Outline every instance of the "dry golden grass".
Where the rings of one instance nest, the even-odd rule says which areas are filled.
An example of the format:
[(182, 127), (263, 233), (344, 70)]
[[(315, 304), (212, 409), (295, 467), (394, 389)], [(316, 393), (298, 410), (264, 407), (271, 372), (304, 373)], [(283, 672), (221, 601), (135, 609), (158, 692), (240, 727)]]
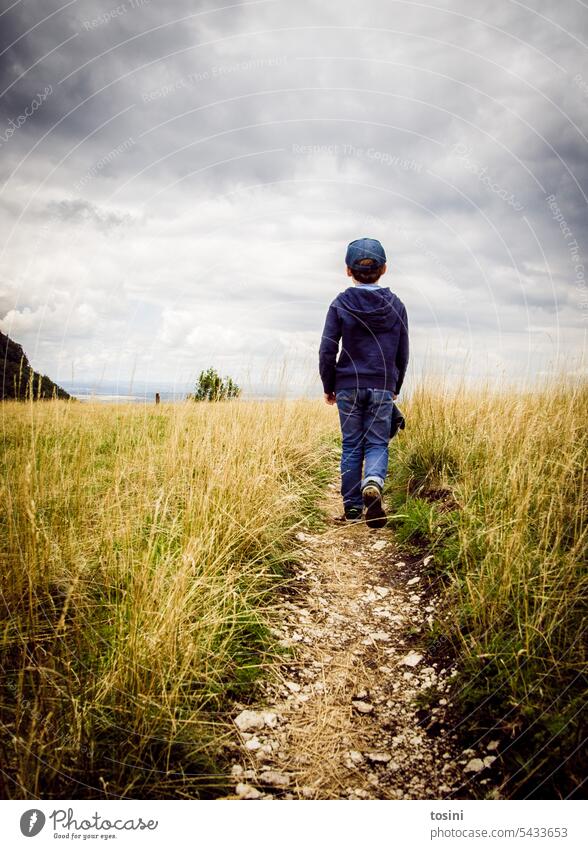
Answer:
[[(586, 773), (581, 741), (586, 739), (587, 680), (588, 516), (588, 385), (564, 379), (537, 390), (458, 390), (450, 393), (424, 385), (415, 392), (406, 408), (409, 425), (399, 442), (391, 465), (394, 502), (406, 518), (399, 521), (398, 532), (405, 539), (424, 537), (437, 553), (437, 568), (449, 581), (447, 600), (451, 623), (449, 632), (457, 645), (463, 670), (463, 709), (474, 711), (469, 721), (482, 732), (492, 728), (509, 736), (510, 771), (516, 771), (508, 792), (525, 793), (535, 783), (545, 782), (539, 792), (554, 793), (578, 786)], [(450, 492), (458, 509), (446, 511), (452, 501), (442, 497), (444, 488)]]
[[(223, 739), (222, 716), (234, 698), (247, 695), (270, 646), (267, 625), (279, 596), (269, 594), (292, 550), (291, 533), (300, 522), (311, 520), (325, 479), (334, 472), (333, 438), (337, 430), (336, 412), (317, 401), (163, 405), (152, 407), (52, 402), (2, 403), (2, 500), (5, 510), (0, 531), (2, 582), (1, 757), (6, 770), (3, 796), (97, 796), (174, 797), (217, 792), (224, 787), (214, 763)], [(443, 390), (422, 385), (403, 407), (409, 424), (392, 448), (388, 497), (401, 518), (394, 520), (398, 541), (408, 545), (419, 539), (435, 552), (435, 568), (446, 581), (449, 621), (438, 625), (452, 639), (462, 673), (458, 697), (473, 729), (510, 740), (504, 762), (511, 777), (505, 795), (526, 793), (533, 782), (548, 795), (565, 794), (586, 775), (580, 748), (586, 733), (586, 668), (588, 388), (564, 381), (537, 391)]]
[(271, 577), (279, 574), (293, 528), (311, 513), (328, 453), (334, 418), (317, 402), (245, 402), (143, 406), (51, 402), (3, 403), (2, 501), (7, 507), (1, 530), (3, 695), (1, 715), (4, 762), (10, 771), (3, 796), (91, 796), (103, 792), (111, 795), (158, 796), (205, 793), (223, 783), (214, 776), (214, 758), (223, 730), (215, 722), (227, 699), (245, 690), (265, 658), (267, 595)]

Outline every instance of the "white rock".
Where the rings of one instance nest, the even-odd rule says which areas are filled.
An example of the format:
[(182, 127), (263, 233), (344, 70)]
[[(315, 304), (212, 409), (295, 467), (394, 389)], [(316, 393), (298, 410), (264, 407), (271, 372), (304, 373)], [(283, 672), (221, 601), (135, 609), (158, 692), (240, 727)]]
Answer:
[(261, 744), (262, 745), (257, 736), (252, 736), (245, 744), (245, 748), (250, 751), (256, 751), (261, 748)]
[(370, 799), (370, 796), (369, 792), (361, 788), (354, 788), (349, 794), (349, 799)]
[(485, 756), (483, 760), (485, 768), (490, 766), (496, 761), (496, 757), (492, 756)]
[(423, 561), (423, 565), (426, 566), (433, 560), (433, 555), (428, 555), (430, 556), (425, 557)]
[(290, 777), (284, 773), (273, 770), (266, 770), (260, 774), (260, 779), (263, 783), (278, 787), (288, 787), (290, 783)]
[(366, 756), (369, 761), (373, 763), (383, 763), (385, 764), (391, 761), (391, 755), (386, 752), (379, 751), (366, 753)]
[(414, 667), (418, 665), (422, 660), (423, 656), (413, 651), (411, 651), (402, 658), (398, 663), (405, 666)]
[(359, 713), (367, 715), (372, 713), (374, 709), (373, 704), (359, 700), (353, 700), (352, 703), (353, 706)]
[(372, 545), (371, 548), (376, 551), (382, 550), (386, 547), (388, 543), (384, 540), (379, 540)]
[(252, 786), (248, 784), (243, 783), (239, 783), (236, 787), (236, 793), (240, 798), (245, 799), (258, 799), (262, 795), (257, 789)]
[(395, 566), (399, 567), (403, 567), (407, 564), (403, 561), (399, 561), (395, 563)]
[(360, 765), (364, 763), (364, 758), (361, 752), (354, 750), (348, 751), (348, 757), (351, 762), (356, 765)]
[(290, 691), (296, 693), (300, 691), (301, 690), (301, 686), (300, 685), (296, 683), (291, 681), (286, 681), (285, 685)]
[(264, 726), (265, 722), (263, 713), (250, 710), (243, 710), (234, 720), (234, 721), (239, 730), (243, 732), (260, 729)]
[(464, 772), (469, 773), (477, 773), (483, 770), (486, 764), (479, 758), (472, 758), (464, 767)]
[(493, 740), (488, 743), (486, 747), (487, 750), (492, 752), (493, 751), (497, 751), (501, 742), (498, 740)]
[(378, 632), (374, 632), (370, 633), (366, 639), (361, 642), (364, 644), (369, 645), (371, 641), (386, 642), (390, 642), (390, 635), (385, 632), (382, 631)]
[(390, 593), (390, 589), (386, 587), (377, 586), (374, 588), (376, 592), (380, 597), (381, 598), (385, 598)]
[(420, 576), (416, 576), (407, 581), (407, 586), (412, 586), (420, 582), (421, 579)]
[(275, 728), (277, 726), (279, 718), (277, 714), (273, 712), (269, 711), (264, 711), (262, 715), (263, 717), (264, 723), (267, 727), (271, 728)]
[(238, 764), (234, 764), (236, 765), (233, 765), (231, 771), (231, 775), (234, 777), (239, 777), (243, 775), (244, 770), (242, 766)]

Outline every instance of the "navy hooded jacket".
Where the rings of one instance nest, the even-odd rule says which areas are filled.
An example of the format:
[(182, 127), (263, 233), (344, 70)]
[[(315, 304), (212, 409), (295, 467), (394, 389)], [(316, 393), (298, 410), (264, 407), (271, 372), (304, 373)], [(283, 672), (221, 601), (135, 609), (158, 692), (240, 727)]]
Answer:
[[(319, 369), (325, 393), (332, 393), (342, 389), (357, 388), (386, 389), (399, 394), (409, 359), (408, 326), (406, 308), (399, 298), (386, 287), (368, 287), (361, 284), (349, 287), (335, 298), (328, 310), (319, 351)], [(341, 339), (341, 352), (337, 357)]]

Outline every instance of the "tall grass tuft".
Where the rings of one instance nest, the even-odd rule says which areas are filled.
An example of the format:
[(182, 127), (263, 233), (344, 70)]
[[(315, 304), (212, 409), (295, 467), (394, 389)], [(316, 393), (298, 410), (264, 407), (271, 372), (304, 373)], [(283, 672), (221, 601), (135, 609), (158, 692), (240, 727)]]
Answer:
[(290, 554), (292, 530), (302, 521), (310, 521), (329, 453), (332, 419), (313, 402), (185, 404), (153, 406), (4, 402), (1, 499), (5, 507), (0, 533), (2, 624), (1, 727), (4, 797), (171, 797), (215, 794), (224, 788), (216, 764), (226, 730), (221, 720), (232, 698), (246, 697), (268, 649), (269, 592)]
[(536, 391), (440, 390), (421, 385), (406, 407), (408, 426), (393, 451), (391, 491), (395, 505), (402, 506), (399, 532), (409, 539), (425, 538), (436, 553), (437, 569), (447, 579), (445, 628), (461, 658), (462, 677), (457, 695), (470, 732), (503, 736), (503, 761), (507, 776), (502, 792), (508, 795), (566, 795), (578, 789), (586, 774), (587, 663), (588, 531), (587, 465), (588, 461), (588, 385), (565, 381)]

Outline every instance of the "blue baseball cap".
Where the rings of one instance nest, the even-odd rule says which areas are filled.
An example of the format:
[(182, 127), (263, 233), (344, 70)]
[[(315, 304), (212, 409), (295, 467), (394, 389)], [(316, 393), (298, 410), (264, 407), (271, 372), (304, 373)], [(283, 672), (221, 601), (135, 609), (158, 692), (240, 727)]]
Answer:
[[(386, 255), (383, 246), (378, 240), (365, 237), (351, 242), (348, 246), (345, 259), (346, 265), (350, 268), (357, 268), (362, 260), (372, 259), (374, 268), (383, 266), (386, 262)], [(362, 263), (364, 269), (368, 263)]]

